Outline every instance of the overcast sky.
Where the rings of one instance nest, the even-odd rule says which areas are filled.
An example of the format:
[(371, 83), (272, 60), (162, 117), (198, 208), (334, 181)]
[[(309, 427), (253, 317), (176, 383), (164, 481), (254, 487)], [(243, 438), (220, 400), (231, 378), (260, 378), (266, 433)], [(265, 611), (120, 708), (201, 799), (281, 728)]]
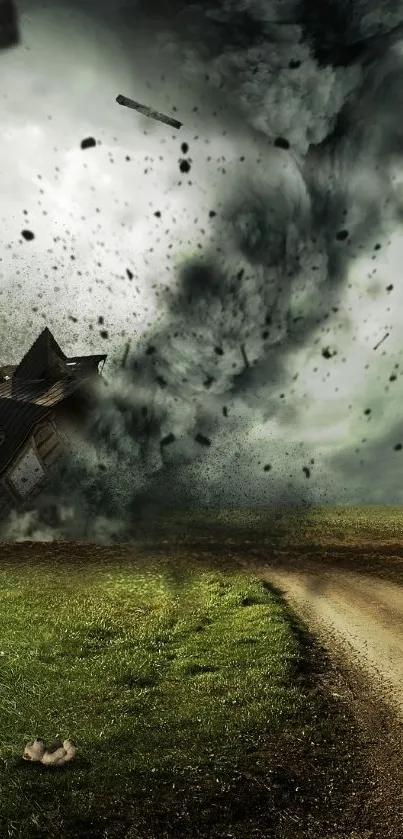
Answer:
[[(56, 526), (74, 535), (87, 531), (90, 517), (93, 537), (110, 520), (123, 522), (142, 504), (263, 505), (281, 503), (403, 503), (402, 338), (403, 188), (402, 157), (403, 44), (399, 32), (403, 3), (393, 0), (348, 3), (333, 0), (336, 25), (313, 19), (315, 3), (273, 2), (130, 3), (117, 2), (39, 3), (20, 0), (21, 45), (0, 53), (0, 239), (0, 363), (16, 363), (46, 324), (67, 354), (108, 352), (105, 376), (111, 382), (94, 413), (86, 442), (55, 499), (60, 513)], [(118, 92), (177, 117), (184, 125), (179, 131), (115, 104)], [(115, 370), (130, 339), (130, 352), (125, 380), (118, 381)], [(84, 511), (60, 524), (61, 508)], [(81, 140), (93, 136), (97, 145), (82, 149)], [(340, 13), (353, 6), (352, 20)]]

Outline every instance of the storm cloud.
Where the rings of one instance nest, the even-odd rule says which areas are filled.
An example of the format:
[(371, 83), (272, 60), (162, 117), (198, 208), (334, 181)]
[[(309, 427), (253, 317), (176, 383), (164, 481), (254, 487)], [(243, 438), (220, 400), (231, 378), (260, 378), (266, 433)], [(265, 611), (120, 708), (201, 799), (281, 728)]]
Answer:
[[(366, 470), (373, 470), (384, 446), (391, 450), (383, 497), (392, 504), (401, 500), (400, 483), (391, 427), (382, 424), (386, 394), (373, 383), (391, 364), (382, 349), (373, 375), (362, 350), (354, 346), (367, 303), (360, 303), (363, 284), (354, 278), (360, 272), (372, 286), (365, 293), (376, 313), (394, 267), (385, 263), (383, 284), (377, 280), (375, 263), (399, 228), (403, 206), (399, 178), (402, 145), (403, 3), (391, 2), (240, 2), (225, 2), (98, 5), (87, 2), (83, 7), (90, 20), (96, 14), (98, 28), (107, 24), (121, 41), (127, 76), (150, 78), (149, 105), (158, 108), (164, 103), (155, 93), (159, 75), (177, 103), (176, 115), (196, 133), (166, 138), (175, 145), (181, 196), (160, 189), (171, 219), (169, 232), (161, 213), (155, 216), (150, 242), (177, 240), (173, 221), (180, 205), (186, 215), (175, 264), (168, 263), (169, 282), (161, 282), (167, 266), (145, 259), (142, 270), (149, 288), (159, 285), (154, 319), (141, 330), (127, 318), (124, 333), (109, 349), (109, 387), (100, 389), (93, 412), (54, 483), (33, 508), (12, 516), (3, 529), (7, 538), (130, 538), (142, 509), (160, 509), (166, 505), (220, 506), (380, 501), (379, 489), (372, 491), (365, 467), (359, 477), (351, 452), (366, 421), (355, 379), (377, 405), (371, 418), (371, 452)], [(361, 344), (379, 339), (393, 320), (385, 311)], [(200, 149), (200, 131), (207, 146), (214, 146), (217, 164), (213, 179)], [(338, 395), (347, 377), (360, 404), (350, 406)], [(192, 199), (193, 180), (199, 181), (209, 198)], [(124, 370), (120, 364), (127, 338), (131, 345)], [(133, 195), (128, 213), (136, 213), (137, 198)], [(133, 236), (133, 254), (142, 244)], [(388, 347), (399, 347), (392, 333)], [(79, 214), (80, 193), (73, 197)], [(354, 312), (349, 298), (356, 293)], [(130, 231), (124, 245), (130, 249)]]

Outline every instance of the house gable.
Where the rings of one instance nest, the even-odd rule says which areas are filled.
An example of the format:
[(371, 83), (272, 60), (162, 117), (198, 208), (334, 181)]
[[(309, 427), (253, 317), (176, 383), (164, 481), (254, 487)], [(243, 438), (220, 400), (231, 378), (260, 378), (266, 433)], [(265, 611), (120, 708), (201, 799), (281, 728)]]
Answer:
[(13, 373), (12, 382), (11, 393), (13, 397), (17, 395), (22, 384), (38, 384), (43, 383), (45, 386), (55, 380), (62, 375), (66, 375), (66, 357), (59, 346), (47, 326), (42, 332), (17, 366)]

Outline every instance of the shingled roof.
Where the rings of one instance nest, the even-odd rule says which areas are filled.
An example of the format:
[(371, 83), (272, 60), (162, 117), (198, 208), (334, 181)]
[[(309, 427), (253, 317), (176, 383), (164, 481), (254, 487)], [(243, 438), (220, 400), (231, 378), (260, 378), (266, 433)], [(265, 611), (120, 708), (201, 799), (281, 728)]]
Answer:
[(5, 470), (13, 458), (16, 452), (26, 441), (37, 423), (50, 413), (51, 409), (27, 402), (23, 402), (10, 398), (0, 398), (0, 474)]

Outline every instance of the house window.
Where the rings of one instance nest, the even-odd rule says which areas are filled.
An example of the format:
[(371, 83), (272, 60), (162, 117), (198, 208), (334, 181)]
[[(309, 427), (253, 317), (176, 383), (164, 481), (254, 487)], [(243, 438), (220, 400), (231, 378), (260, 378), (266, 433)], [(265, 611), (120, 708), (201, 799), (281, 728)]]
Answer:
[(28, 496), (30, 492), (41, 483), (46, 474), (39, 460), (32, 445), (25, 453), (8, 475), (8, 479), (13, 489), (22, 497)]

